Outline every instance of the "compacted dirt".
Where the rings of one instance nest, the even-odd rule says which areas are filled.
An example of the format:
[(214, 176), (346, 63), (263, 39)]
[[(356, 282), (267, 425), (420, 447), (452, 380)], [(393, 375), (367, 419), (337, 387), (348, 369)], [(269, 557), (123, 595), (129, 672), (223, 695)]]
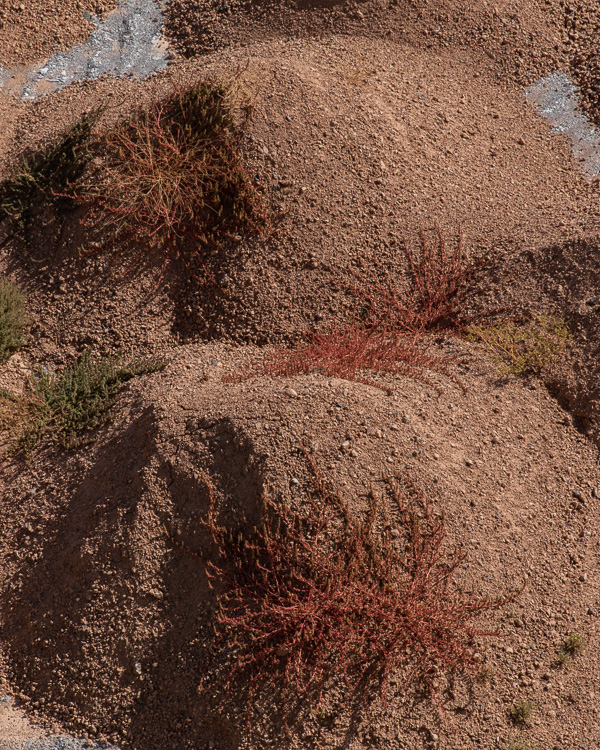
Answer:
[[(43, 733), (62, 733), (128, 748), (299, 748), (588, 749), (600, 747), (598, 664), (600, 473), (599, 271), (600, 234), (599, 185), (582, 177), (567, 139), (552, 130), (525, 100), (524, 88), (542, 75), (565, 70), (582, 89), (582, 103), (595, 119), (600, 82), (594, 37), (600, 21), (595, 2), (425, 1), (356, 3), (171, 1), (165, 4), (165, 35), (173, 58), (168, 70), (144, 82), (106, 77), (25, 104), (0, 93), (0, 166), (3, 178), (22, 151), (47, 144), (86, 111), (106, 104), (100, 125), (105, 128), (144, 104), (202, 79), (231, 80), (253, 101), (253, 114), (242, 147), (246, 168), (277, 215), (274, 230), (262, 237), (240, 237), (205, 258), (213, 283), (200, 284), (173, 262), (162, 277), (160, 257), (124, 273), (128, 262), (105, 253), (76, 253), (77, 228), (57, 243), (52, 225), (34, 225), (28, 251), (15, 239), (1, 248), (0, 271), (26, 289), (31, 326), (27, 345), (0, 366), (0, 386), (16, 391), (41, 367), (60, 368), (84, 350), (166, 357), (165, 371), (130, 381), (94, 442), (71, 453), (44, 442), (27, 459), (8, 455), (0, 465), (0, 699), (0, 747), (13, 747)], [(210, 476), (220, 503), (238, 513), (260, 515), (264, 495), (292, 505), (311, 483), (298, 441), (309, 449), (326, 482), (361, 516), (369, 489), (390, 474), (409, 475), (446, 517), (446, 544), (466, 551), (455, 585), (488, 597), (522, 590), (517, 599), (484, 619), (498, 635), (477, 642), (483, 673), (438, 678), (433, 698), (393, 681), (388, 699), (363, 706), (339, 698), (334, 711), (302, 711), (289, 733), (277, 722), (276, 699), (265, 697), (250, 729), (236, 691), (225, 709), (197, 691), (207, 660), (209, 622), (215, 604), (198, 551), (204, 543), (199, 521), (207, 512), (205, 475)], [(353, 306), (346, 289), (360, 263), (378, 263), (401, 289), (409, 277), (406, 249), (437, 242), (436, 226), (450, 251), (461, 241), (467, 255), (485, 259), (465, 304), (467, 311), (510, 309), (510, 316), (555, 315), (569, 324), (573, 342), (536, 377), (502, 376), (482, 345), (441, 334), (431, 345), (454, 360), (449, 378), (432, 372), (427, 381), (387, 376), (376, 386), (313, 374), (288, 379), (257, 377), (229, 383), (224, 375), (249, 369), (275, 345), (291, 345), (305, 330), (324, 330)], [(34, 1), (0, 7), (0, 63), (6, 70), (41, 59), (53, 50), (42, 20), (50, 5)], [(82, 40), (89, 26), (82, 12), (104, 13), (114, 4), (62, 3), (51, 20), (65, 30), (55, 40), (63, 47)], [(566, 638), (575, 632), (585, 638), (586, 648), (562, 665), (558, 657)], [(510, 709), (519, 701), (529, 701), (534, 709), (524, 725), (514, 721)]]

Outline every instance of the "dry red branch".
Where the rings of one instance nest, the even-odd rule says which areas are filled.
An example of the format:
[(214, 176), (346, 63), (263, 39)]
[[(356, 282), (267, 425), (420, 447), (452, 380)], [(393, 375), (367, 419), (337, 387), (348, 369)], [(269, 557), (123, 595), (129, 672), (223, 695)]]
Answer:
[(438, 227), (438, 244), (428, 242), (426, 235), (421, 230), (421, 252), (417, 255), (405, 241), (404, 250), (409, 266), (410, 278), (407, 290), (400, 290), (388, 273), (375, 259), (370, 260), (368, 269), (363, 262), (361, 272), (352, 271), (359, 284), (344, 286), (366, 309), (367, 318), (374, 324), (384, 321), (390, 329), (415, 335), (435, 331), (461, 331), (475, 318), (480, 318), (481, 314), (468, 314), (466, 310), (466, 299), (469, 293), (468, 283), (483, 263), (482, 258), (468, 259), (464, 253), (462, 235), (459, 231), (455, 248), (449, 251)]
[(436, 370), (456, 380), (449, 367), (457, 362), (456, 358), (439, 356), (427, 350), (425, 341), (416, 336), (398, 333), (381, 325), (364, 326), (360, 324), (343, 327), (335, 325), (325, 333), (311, 332), (305, 335), (305, 342), (291, 350), (282, 348), (278, 349), (264, 362), (259, 363), (251, 370), (224, 377), (226, 381), (235, 382), (260, 374), (289, 377), (314, 372), (372, 385), (391, 394), (392, 388), (366, 375), (389, 374), (411, 376), (433, 385), (425, 374), (425, 370)]
[(270, 686), (283, 692), (285, 722), (295, 699), (318, 705), (330, 680), (343, 679), (350, 694), (387, 696), (390, 677), (401, 671), (407, 680), (430, 679), (433, 670), (465, 670), (478, 664), (472, 638), (493, 633), (474, 624), (475, 618), (506, 603), (510, 598), (484, 599), (460, 592), (452, 582), (455, 571), (465, 558), (460, 550), (445, 551), (444, 519), (435, 515), (425, 495), (408, 482), (402, 491), (399, 479), (389, 479), (381, 496), (371, 491), (365, 520), (356, 519), (343, 499), (325, 489), (323, 478), (307, 453), (314, 481), (301, 510), (292, 510), (266, 498), (263, 523), (248, 534), (234, 534), (218, 522), (213, 488), (206, 478), (211, 500), (206, 526), (219, 553), (216, 562), (208, 563), (209, 574), (219, 594), (220, 609), (214, 624), (217, 640), (233, 659), (220, 688), (227, 690), (242, 677), (249, 687), (250, 705), (257, 690)]
[(373, 260), (369, 270), (353, 271), (357, 284), (343, 284), (346, 291), (355, 298), (362, 311), (346, 325), (334, 324), (326, 331), (305, 333), (303, 342), (291, 350), (279, 348), (266, 360), (245, 371), (226, 376), (225, 381), (235, 382), (261, 374), (287, 377), (315, 372), (376, 386), (389, 393), (392, 389), (366, 375), (389, 374), (410, 376), (432, 384), (426, 374), (427, 370), (440, 372), (464, 387), (450, 368), (461, 361), (454, 357), (433, 354), (428, 335), (436, 331), (461, 331), (473, 318), (464, 312), (468, 280), (480, 265), (480, 261), (466, 261), (460, 233), (455, 250), (449, 253), (439, 230), (439, 244), (433, 248), (422, 232), (422, 251), (418, 260), (406, 243), (405, 250), (413, 278), (407, 290), (402, 291), (393, 283), (389, 273)]

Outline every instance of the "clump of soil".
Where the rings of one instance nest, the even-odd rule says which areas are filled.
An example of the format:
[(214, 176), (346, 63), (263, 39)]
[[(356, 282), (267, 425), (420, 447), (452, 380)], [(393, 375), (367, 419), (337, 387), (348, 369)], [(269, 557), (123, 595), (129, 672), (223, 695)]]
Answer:
[(165, 32), (174, 48), (187, 56), (202, 55), (227, 47), (243, 47), (260, 42), (287, 39), (324, 39), (335, 35), (379, 39), (386, 38), (421, 47), (438, 54), (449, 48), (482, 51), (502, 69), (502, 73), (523, 82), (532, 81), (542, 73), (555, 69), (561, 64), (563, 52), (561, 34), (562, 7), (556, 0), (528, 3), (527, 7), (515, 3), (475, 4), (459, 0), (449, 2), (417, 3), (406, 0), (395, 0), (383, 3), (370, 0), (363, 2), (327, 0), (270, 0), (266, 2), (206, 0), (169, 0), (166, 12)]

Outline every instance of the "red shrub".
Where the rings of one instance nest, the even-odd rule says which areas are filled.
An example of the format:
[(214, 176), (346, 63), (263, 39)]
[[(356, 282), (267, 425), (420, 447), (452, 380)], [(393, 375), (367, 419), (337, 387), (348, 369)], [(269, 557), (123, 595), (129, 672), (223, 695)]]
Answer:
[(409, 483), (403, 493), (398, 479), (388, 479), (381, 497), (370, 491), (368, 512), (362, 521), (354, 517), (343, 499), (327, 491), (313, 460), (307, 456), (313, 473), (312, 490), (305, 496), (302, 509), (292, 510), (266, 498), (263, 522), (249, 534), (234, 534), (217, 521), (213, 489), (207, 479), (211, 501), (206, 526), (219, 553), (216, 562), (208, 563), (209, 574), (219, 595), (220, 610), (214, 621), (216, 636), (230, 660), (220, 686), (224, 693), (242, 677), (248, 687), (251, 707), (255, 692), (270, 687), (282, 692), (285, 723), (296, 701), (320, 704), (326, 685), (342, 679), (352, 695), (359, 691), (367, 700), (379, 692), (385, 701), (390, 677), (401, 671), (407, 683), (422, 679), (431, 685), (432, 670), (462, 670), (477, 665), (473, 637), (493, 634), (474, 625), (475, 618), (508, 602), (510, 598), (484, 599), (460, 592), (453, 583), (453, 574), (465, 558), (461, 550), (444, 550), (444, 520), (434, 514), (424, 494)]

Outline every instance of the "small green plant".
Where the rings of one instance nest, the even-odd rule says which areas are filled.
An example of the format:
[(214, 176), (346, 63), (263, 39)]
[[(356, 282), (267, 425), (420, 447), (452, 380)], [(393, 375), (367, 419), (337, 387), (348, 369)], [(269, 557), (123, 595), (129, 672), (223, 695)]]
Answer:
[(83, 115), (74, 126), (61, 136), (57, 141), (46, 148), (25, 156), (8, 177), (0, 183), (0, 224), (7, 222), (12, 225), (15, 231), (26, 231), (32, 219), (35, 206), (44, 202), (56, 210), (64, 210), (74, 206), (72, 199), (76, 193), (76, 187), (93, 155), (91, 149), (92, 129), (100, 114), (100, 110), (95, 110)]
[(486, 667), (481, 667), (477, 673), (477, 681), (484, 685), (489, 683), (495, 676), (495, 672), (492, 668)]
[(499, 367), (501, 374), (525, 375), (531, 373), (538, 374), (572, 339), (572, 334), (564, 321), (549, 316), (538, 314), (528, 324), (518, 325), (512, 321), (505, 321), (493, 326), (470, 325), (467, 330), (469, 340), (482, 342)]
[(559, 663), (564, 664), (570, 660), (570, 658), (581, 652), (585, 647), (586, 643), (586, 639), (578, 633), (572, 633), (565, 638), (562, 649), (559, 654)]
[(505, 750), (539, 750), (539, 745), (536, 744), (528, 740), (521, 738), (517, 738), (509, 737), (508, 743), (505, 747)]
[(510, 715), (513, 721), (518, 724), (525, 724), (533, 712), (533, 706), (530, 701), (520, 700), (513, 704), (510, 710)]
[(9, 357), (11, 353), (25, 344), (25, 334), (29, 323), (25, 311), (26, 298), (24, 293), (20, 288), (3, 277), (0, 277), (0, 361)]
[(4, 390), (0, 392), (0, 430), (6, 430), (12, 434), (14, 448), (26, 453), (32, 450), (39, 441), (46, 437), (56, 441), (66, 449), (76, 447), (84, 442), (81, 434), (96, 428), (108, 420), (108, 412), (116, 400), (116, 395), (121, 385), (135, 376), (160, 370), (166, 365), (164, 359), (138, 360), (127, 363), (118, 358), (97, 359), (88, 351), (81, 356), (79, 360), (59, 373), (53, 373), (48, 370), (31, 379), (23, 394), (16, 395)]

